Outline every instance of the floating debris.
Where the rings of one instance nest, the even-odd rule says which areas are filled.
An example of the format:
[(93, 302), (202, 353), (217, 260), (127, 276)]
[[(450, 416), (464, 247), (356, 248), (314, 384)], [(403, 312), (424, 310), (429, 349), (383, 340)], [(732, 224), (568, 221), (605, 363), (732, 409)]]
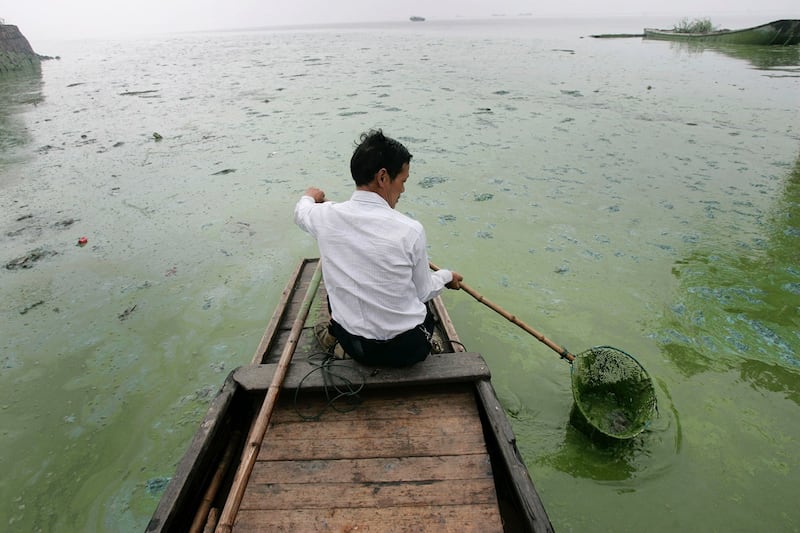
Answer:
[(163, 138), (163, 136), (157, 132), (153, 132), (152, 136), (155, 141), (161, 141)]
[(435, 185), (441, 184), (446, 182), (448, 178), (437, 176), (427, 176), (420, 181), (419, 186), (423, 188), (431, 188)]
[(57, 255), (56, 252), (42, 248), (38, 248), (25, 255), (14, 259), (5, 264), (5, 268), (9, 270), (28, 269), (32, 268), (36, 262), (47, 257)]
[(135, 310), (137, 306), (135, 303), (134, 305), (125, 309), (122, 313), (118, 315), (118, 320), (122, 321), (126, 320)]
[(228, 168), (221, 170), (213, 173), (212, 175), (216, 176), (219, 175), (225, 175), (227, 174), (236, 172), (236, 169)]
[(54, 223), (53, 226), (59, 228), (67, 228), (71, 226), (79, 220), (79, 219), (70, 218)]
[(52, 150), (64, 150), (64, 148), (51, 145), (47, 144), (40, 147), (35, 150), (38, 153), (46, 153)]
[(45, 303), (44, 300), (40, 300), (28, 306), (21, 310), (20, 309), (20, 314), (23, 315), (27, 314), (29, 311)]
[(149, 495), (154, 496), (159, 496), (165, 490), (171, 479), (170, 477), (158, 477), (150, 479), (146, 482), (146, 491)]
[(127, 91), (122, 93), (118, 93), (122, 96), (137, 96), (149, 94), (156, 93), (159, 91), (157, 90), (145, 90), (141, 91)]

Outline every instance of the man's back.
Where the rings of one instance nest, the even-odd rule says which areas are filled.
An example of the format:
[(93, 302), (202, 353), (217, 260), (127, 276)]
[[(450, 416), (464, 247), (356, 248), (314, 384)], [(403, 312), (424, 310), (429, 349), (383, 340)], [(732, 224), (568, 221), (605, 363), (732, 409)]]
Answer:
[(419, 324), (425, 313), (424, 302), (437, 290), (424, 282), (431, 277), (427, 272), (421, 278), (422, 287), (417, 287), (414, 278), (414, 267), (425, 253), (426, 241), (421, 224), (394, 210), (377, 194), (356, 190), (349, 202), (314, 204), (308, 201), (297, 206), (296, 217), (298, 224), (314, 236), (318, 241), (326, 284), (331, 303), (333, 318), (354, 334), (382, 340), (390, 338)]

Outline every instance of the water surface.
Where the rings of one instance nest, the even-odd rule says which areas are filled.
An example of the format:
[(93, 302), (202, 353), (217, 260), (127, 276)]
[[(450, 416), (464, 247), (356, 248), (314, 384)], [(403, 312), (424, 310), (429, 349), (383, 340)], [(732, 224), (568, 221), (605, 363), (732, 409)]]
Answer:
[(796, 450), (800, 439), (800, 169), (800, 66), (797, 49), (689, 48), (667, 42), (584, 38), (591, 33), (634, 32), (669, 21), (545, 21), (510, 19), (189, 34), (123, 41), (52, 43), (37, 51), (63, 57), (36, 72), (0, 79), (0, 236), (5, 266), (36, 253), (37, 260), (0, 272), (0, 469), (0, 514), (11, 531), (142, 530), (216, 390), (231, 369), (249, 361), (292, 268), (301, 257), (316, 255), (315, 243), (291, 223), (292, 204), (309, 184), (325, 188), (328, 198), (347, 199), (353, 186), (346, 165), (360, 131), (381, 126), (414, 153), (409, 184), (397, 208), (425, 223), (433, 261), (461, 272), (469, 284), (574, 352), (604, 343), (636, 355), (656, 381), (660, 415), (649, 430), (623, 447), (601, 447), (570, 426), (570, 368), (545, 346), (461, 293), (446, 293), (446, 302), (468, 349), (484, 354), (538, 490), (557, 530), (792, 530), (800, 521), (800, 511), (785, 504), (800, 475)]

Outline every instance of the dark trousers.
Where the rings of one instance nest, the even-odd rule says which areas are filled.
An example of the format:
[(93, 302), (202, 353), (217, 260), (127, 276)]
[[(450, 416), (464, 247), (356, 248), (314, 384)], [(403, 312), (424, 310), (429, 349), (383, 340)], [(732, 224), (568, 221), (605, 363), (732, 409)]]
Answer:
[(431, 351), (431, 336), (434, 325), (434, 319), (429, 310), (425, 321), (421, 324), (388, 340), (374, 340), (351, 334), (335, 321), (331, 319), (329, 330), (337, 339), (346, 353), (352, 358), (360, 363), (368, 366), (385, 367), (405, 367), (410, 366), (427, 358)]

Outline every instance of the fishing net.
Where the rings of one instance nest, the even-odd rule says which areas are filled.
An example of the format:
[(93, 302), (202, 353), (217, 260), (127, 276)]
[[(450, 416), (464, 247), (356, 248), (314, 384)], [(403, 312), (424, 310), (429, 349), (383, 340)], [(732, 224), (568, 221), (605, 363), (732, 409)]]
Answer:
[(608, 346), (600, 346), (588, 349), (577, 356), (572, 364), (572, 386), (575, 403), (580, 414), (592, 428), (609, 437), (617, 439), (626, 439), (634, 437), (646, 428), (656, 408), (656, 397), (652, 381), (643, 366), (632, 356), (621, 350)]

